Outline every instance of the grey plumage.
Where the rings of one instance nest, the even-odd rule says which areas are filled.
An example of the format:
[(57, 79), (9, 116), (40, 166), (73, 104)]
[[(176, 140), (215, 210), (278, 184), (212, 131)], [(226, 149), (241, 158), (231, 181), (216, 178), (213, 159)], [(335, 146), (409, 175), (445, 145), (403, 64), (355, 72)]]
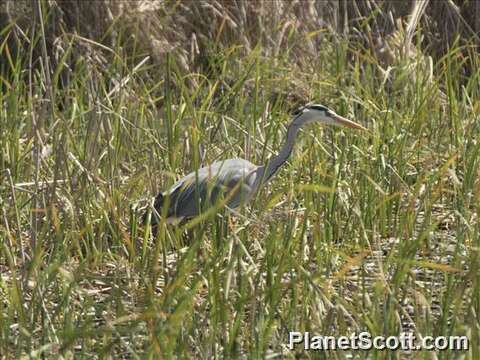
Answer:
[[(195, 172), (189, 174), (175, 183), (168, 191), (158, 194), (153, 205), (157, 213), (162, 214), (164, 203), (168, 201), (168, 206), (166, 214), (167, 218), (189, 218), (199, 214), (200, 209), (204, 211), (218, 202), (225, 200), (227, 206), (233, 209), (248, 201), (253, 194), (259, 167), (244, 159), (238, 158), (215, 162), (208, 166), (199, 169)], [(156, 215), (152, 219), (152, 224), (156, 224), (158, 220)]]
[(166, 215), (167, 222), (191, 218), (216, 205), (225, 205), (232, 210), (247, 203), (255, 195), (257, 191), (277, 173), (279, 169), (288, 159), (294, 146), (298, 130), (308, 123), (319, 122), (330, 125), (340, 125), (358, 129), (365, 129), (360, 125), (336, 114), (331, 110), (321, 105), (313, 104), (301, 108), (296, 114), (287, 131), (286, 140), (278, 155), (274, 156), (263, 166), (257, 166), (244, 159), (238, 158), (214, 162), (210, 165), (201, 168), (187, 175), (175, 183), (169, 190), (159, 193), (155, 199), (151, 222), (155, 226), (159, 221), (159, 215)]

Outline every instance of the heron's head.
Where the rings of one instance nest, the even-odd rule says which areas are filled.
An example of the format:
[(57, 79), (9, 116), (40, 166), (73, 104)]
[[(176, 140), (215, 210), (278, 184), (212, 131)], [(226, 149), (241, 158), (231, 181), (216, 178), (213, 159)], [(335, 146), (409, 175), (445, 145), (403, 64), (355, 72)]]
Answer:
[(341, 116), (337, 114), (332, 110), (322, 105), (316, 104), (310, 104), (301, 108), (294, 113), (295, 118), (294, 122), (301, 126), (307, 124), (316, 122), (327, 125), (340, 126), (352, 128), (357, 129), (366, 130), (363, 126)]

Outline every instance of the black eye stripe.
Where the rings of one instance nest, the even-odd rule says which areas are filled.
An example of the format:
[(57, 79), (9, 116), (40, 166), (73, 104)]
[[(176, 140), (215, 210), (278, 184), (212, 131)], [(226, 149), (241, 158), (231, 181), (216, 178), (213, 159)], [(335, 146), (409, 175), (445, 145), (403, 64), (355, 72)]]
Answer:
[(299, 108), (293, 112), (293, 116), (297, 116), (303, 113), (304, 110), (312, 110), (323, 111), (329, 114), (331, 113), (330, 109), (322, 105), (316, 104), (311, 104), (313, 105), (309, 105), (303, 106)]
[(315, 105), (317, 104), (308, 106), (309, 109), (312, 109), (322, 111), (328, 112), (329, 110), (328, 108), (322, 105)]

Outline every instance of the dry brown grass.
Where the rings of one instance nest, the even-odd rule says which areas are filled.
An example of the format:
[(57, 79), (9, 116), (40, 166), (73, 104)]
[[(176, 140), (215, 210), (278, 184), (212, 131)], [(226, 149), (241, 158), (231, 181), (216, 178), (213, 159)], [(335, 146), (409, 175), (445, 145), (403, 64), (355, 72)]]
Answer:
[[(350, 1), (231, 1), (220, 0), (204, 1), (144, 1), (128, 2), (108, 0), (96, 1), (94, 6), (89, 2), (66, 0), (43, 2), (44, 13), (48, 15), (45, 32), (47, 39), (47, 45), (52, 61), (58, 61), (72, 40), (77, 51), (72, 52), (70, 65), (74, 66), (75, 60), (79, 55), (102, 60), (102, 56), (92, 56), (92, 51), (109, 53), (100, 44), (108, 48), (114, 48), (117, 41), (124, 43), (127, 50), (135, 49), (136, 53), (148, 53), (155, 63), (164, 63), (167, 54), (174, 54), (178, 65), (187, 72), (209, 72), (215, 65), (215, 58), (220, 50), (240, 47), (248, 54), (260, 43), (265, 56), (288, 56), (288, 60), (308, 70), (309, 59), (319, 51), (325, 41), (332, 42), (332, 36), (347, 36), (357, 40), (385, 61), (392, 56), (397, 56), (401, 47), (406, 48), (413, 39), (415, 30), (420, 27), (422, 31), (421, 47), (427, 56), (441, 57), (455, 41), (479, 41), (480, 25), (480, 3), (476, 1), (382, 1), (376, 0)], [(0, 27), (12, 26), (6, 34), (10, 49), (28, 48), (28, 35), (39, 25), (38, 14), (31, 2), (19, 2), (7, 1), (0, 6)], [(403, 37), (399, 42), (389, 42), (399, 31)], [(39, 58), (41, 52), (35, 47), (34, 54)]]

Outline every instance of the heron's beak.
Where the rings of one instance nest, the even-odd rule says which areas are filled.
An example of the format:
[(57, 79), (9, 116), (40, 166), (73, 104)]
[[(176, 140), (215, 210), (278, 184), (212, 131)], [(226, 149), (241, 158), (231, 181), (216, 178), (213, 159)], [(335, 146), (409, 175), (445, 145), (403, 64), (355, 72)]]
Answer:
[(335, 122), (339, 125), (351, 128), (362, 130), (367, 130), (366, 128), (359, 124), (343, 117), (336, 114), (331, 114), (331, 116)]

